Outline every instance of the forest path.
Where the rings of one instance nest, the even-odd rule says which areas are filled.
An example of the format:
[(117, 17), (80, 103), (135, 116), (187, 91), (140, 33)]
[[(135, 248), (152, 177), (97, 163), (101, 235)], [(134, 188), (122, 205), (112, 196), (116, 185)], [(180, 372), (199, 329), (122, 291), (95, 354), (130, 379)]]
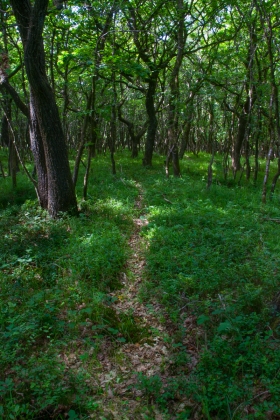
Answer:
[(115, 304), (115, 308), (117, 312), (133, 312), (135, 319), (143, 326), (150, 328), (155, 332), (166, 332), (161, 322), (154, 315), (157, 311), (156, 303), (146, 306), (138, 300), (138, 297), (143, 280), (143, 274), (146, 263), (144, 254), (149, 245), (141, 234), (141, 228), (149, 223), (142, 209), (143, 207), (143, 192), (140, 184), (136, 184), (139, 191), (139, 194), (135, 202), (135, 207), (138, 211), (138, 217), (133, 219), (134, 225), (134, 230), (129, 240), (129, 245), (131, 250), (131, 254), (126, 263), (126, 270), (127, 274), (123, 273), (123, 288), (114, 293), (118, 300)]
[[(122, 274), (123, 287), (115, 292), (111, 293), (114, 302), (112, 308), (119, 314), (132, 314), (136, 325), (145, 332), (138, 342), (127, 342), (121, 345), (113, 355), (108, 354), (108, 349), (103, 352), (104, 357), (100, 361), (102, 365), (102, 373), (99, 377), (99, 384), (103, 389), (107, 399), (103, 401), (104, 413), (115, 419), (142, 419), (143, 409), (147, 402), (141, 389), (135, 389), (135, 384), (139, 383), (137, 375), (142, 374), (148, 377), (158, 375), (163, 379), (167, 377), (170, 364), (170, 353), (166, 339), (168, 332), (166, 326), (154, 315), (157, 311), (157, 303), (146, 305), (139, 301), (139, 293), (143, 280), (143, 273), (145, 266), (145, 250), (148, 246), (144, 237), (140, 235), (141, 230), (148, 222), (143, 211), (143, 191), (141, 185), (136, 183), (139, 193), (134, 205), (138, 216), (134, 219), (134, 229), (129, 241), (131, 252), (126, 264), (126, 273)], [(159, 420), (164, 419), (154, 406), (154, 413), (146, 413)]]

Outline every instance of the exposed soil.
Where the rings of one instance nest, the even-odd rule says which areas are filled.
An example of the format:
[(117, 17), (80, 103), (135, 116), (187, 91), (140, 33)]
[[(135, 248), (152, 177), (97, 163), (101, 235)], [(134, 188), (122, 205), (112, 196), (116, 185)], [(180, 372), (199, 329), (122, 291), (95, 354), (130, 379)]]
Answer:
[(97, 371), (97, 380), (106, 397), (103, 401), (104, 414), (102, 418), (123, 419), (154, 418), (159, 420), (165, 418), (153, 406), (153, 413), (146, 413), (142, 406), (147, 404), (147, 399), (143, 395), (142, 391), (134, 387), (137, 383), (137, 375), (141, 373), (147, 376), (160, 375), (163, 380), (170, 367), (170, 350), (165, 339), (168, 335), (168, 324), (160, 322), (156, 314), (158, 309), (156, 304), (147, 306), (139, 301), (138, 296), (143, 278), (143, 271), (145, 267), (145, 260), (144, 253), (146, 244), (140, 234), (141, 228), (149, 222), (141, 212), (143, 198), (141, 188), (138, 184), (139, 193), (134, 206), (140, 210), (138, 216), (134, 221), (135, 228), (130, 238), (129, 243), (131, 250), (131, 254), (127, 262), (126, 273), (121, 274), (123, 287), (110, 295), (116, 300), (112, 307), (119, 313), (132, 313), (135, 321), (146, 333), (144, 337), (135, 343), (124, 343), (119, 349), (114, 349), (111, 343), (104, 344), (104, 348), (100, 349), (99, 358), (102, 369)]

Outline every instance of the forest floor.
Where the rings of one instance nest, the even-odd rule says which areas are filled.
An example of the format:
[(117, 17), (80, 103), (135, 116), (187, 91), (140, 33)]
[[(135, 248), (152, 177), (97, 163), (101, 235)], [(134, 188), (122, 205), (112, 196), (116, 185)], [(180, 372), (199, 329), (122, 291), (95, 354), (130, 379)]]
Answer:
[(163, 419), (162, 414), (156, 408), (148, 410), (145, 416), (146, 397), (141, 389), (134, 389), (137, 382), (137, 374), (142, 374), (151, 377), (155, 375), (164, 376), (164, 371), (168, 369), (171, 358), (169, 349), (165, 339), (169, 335), (167, 324), (162, 324), (156, 316), (158, 303), (154, 302), (148, 307), (138, 300), (144, 276), (143, 271), (146, 264), (144, 250), (148, 245), (144, 238), (140, 236), (141, 228), (149, 223), (143, 212), (143, 198), (141, 184), (136, 184), (139, 194), (135, 201), (135, 207), (139, 216), (133, 219), (134, 227), (132, 235), (129, 239), (130, 255), (126, 263), (126, 273), (121, 274), (122, 289), (111, 293), (114, 302), (112, 306), (117, 314), (124, 313), (133, 313), (134, 321), (146, 332), (145, 337), (134, 343), (124, 343), (112, 356), (109, 349), (103, 348), (99, 359), (102, 367), (99, 376), (100, 385), (106, 397), (103, 401), (104, 412), (101, 416), (112, 415), (114, 419), (145, 417), (153, 415), (154, 419)]
[[(207, 190), (205, 177), (210, 157), (202, 154), (198, 157), (186, 156), (182, 164), (182, 178), (165, 178), (162, 158), (155, 156), (153, 168), (143, 168), (140, 160), (133, 161), (124, 153), (117, 155), (119, 163), (117, 176), (110, 175), (108, 157), (100, 156), (95, 159), (89, 187), (89, 200), (79, 200), (80, 218), (72, 218), (66, 215), (54, 221), (37, 206), (34, 192), (23, 174), (18, 174), (18, 188), (13, 190), (8, 177), (0, 180), (0, 331), (2, 339), (0, 350), (0, 418), (20, 419), (119, 420), (139, 419), (152, 420), (220, 420), (267, 419), (276, 420), (280, 418), (280, 320), (279, 286), (280, 282), (279, 207), (279, 193), (264, 206), (261, 201), (262, 172), (257, 186), (244, 179), (241, 185), (232, 179), (224, 180), (221, 159), (217, 155), (213, 167), (213, 186)], [(82, 178), (76, 192), (79, 196), (82, 183)]]

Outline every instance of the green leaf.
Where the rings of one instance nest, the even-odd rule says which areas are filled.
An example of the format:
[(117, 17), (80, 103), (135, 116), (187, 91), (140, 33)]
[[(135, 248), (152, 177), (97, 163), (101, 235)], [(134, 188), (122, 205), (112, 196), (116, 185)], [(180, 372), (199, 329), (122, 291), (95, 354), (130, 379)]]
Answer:
[(225, 321), (225, 322), (220, 323), (219, 327), (217, 329), (218, 332), (227, 332), (231, 330), (232, 330), (232, 326), (230, 322), (229, 321)]
[(75, 420), (79, 419), (79, 417), (75, 411), (73, 410), (71, 410), (68, 412), (69, 420)]
[(200, 325), (201, 325), (210, 320), (210, 318), (208, 316), (204, 315), (200, 315), (197, 320), (197, 324)]
[(82, 354), (79, 356), (80, 360), (85, 361), (89, 358), (89, 353), (87, 352), (83, 354)]
[(92, 308), (85, 308), (81, 310), (81, 313), (86, 313), (91, 314), (92, 312)]
[(110, 327), (109, 326), (108, 331), (115, 335), (119, 333), (120, 332), (116, 329)]
[(224, 311), (223, 309), (218, 309), (214, 311), (213, 310), (212, 315), (219, 315), (225, 312)]

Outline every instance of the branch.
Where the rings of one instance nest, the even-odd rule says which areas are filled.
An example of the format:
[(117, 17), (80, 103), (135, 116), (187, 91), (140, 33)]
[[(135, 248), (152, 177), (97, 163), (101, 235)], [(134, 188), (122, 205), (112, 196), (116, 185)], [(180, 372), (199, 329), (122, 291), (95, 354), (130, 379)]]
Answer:
[(17, 74), (22, 67), (22, 64), (19, 64), (12, 72), (8, 74), (8, 79), (12, 78), (15, 74)]
[(166, 198), (164, 194), (162, 194), (163, 196), (163, 200), (164, 200), (170, 204), (173, 204), (171, 201)]
[(0, 91), (4, 91), (9, 94), (17, 106), (28, 119), (29, 117), (29, 110), (28, 108), (21, 99), (17, 92), (16, 91), (10, 84), (8, 80), (8, 76), (5, 74), (3, 70), (0, 70)]

